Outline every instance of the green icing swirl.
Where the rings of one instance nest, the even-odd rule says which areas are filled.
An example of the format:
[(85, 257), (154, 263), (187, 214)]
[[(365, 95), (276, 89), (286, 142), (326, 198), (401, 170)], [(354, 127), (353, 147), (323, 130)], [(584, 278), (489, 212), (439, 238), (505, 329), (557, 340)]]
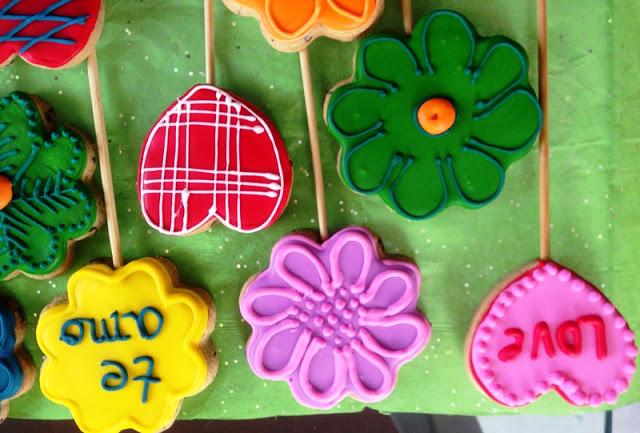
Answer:
[(13, 187), (13, 198), (9, 205), (0, 211), (0, 278), (7, 278), (19, 272), (34, 276), (43, 276), (53, 273), (63, 265), (68, 253), (68, 243), (88, 235), (95, 227), (98, 216), (98, 207), (92, 191), (82, 180), (86, 178), (87, 154), (86, 145), (81, 137), (71, 130), (61, 127), (49, 132), (33, 99), (27, 94), (16, 92), (0, 100), (0, 174), (11, 180)]
[[(432, 217), (453, 203), (472, 208), (484, 206), (496, 198), (504, 186), (506, 169), (530, 150), (538, 135), (542, 124), (542, 112), (528, 78), (528, 60), (525, 52), (517, 43), (504, 37), (481, 38), (470, 23), (460, 14), (450, 11), (436, 11), (419, 22), (409, 40), (392, 36), (380, 35), (366, 39), (357, 52), (355, 76), (352, 82), (336, 89), (328, 99), (327, 124), (342, 148), (339, 164), (340, 175), (350, 188), (361, 194), (379, 195), (387, 205), (408, 219), (421, 220)], [(452, 128), (440, 135), (430, 135), (418, 124), (417, 111), (424, 102), (434, 98), (446, 98), (456, 109), (456, 120)]]

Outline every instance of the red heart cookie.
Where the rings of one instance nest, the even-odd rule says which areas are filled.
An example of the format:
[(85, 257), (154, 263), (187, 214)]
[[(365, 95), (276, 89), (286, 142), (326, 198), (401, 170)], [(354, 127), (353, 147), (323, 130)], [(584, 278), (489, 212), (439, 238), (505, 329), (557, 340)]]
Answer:
[(274, 125), (249, 103), (228, 92), (209, 85), (196, 85), (166, 110), (148, 134), (141, 155), (138, 177), (139, 198), (146, 221), (157, 230), (167, 235), (186, 235), (198, 232), (218, 220), (231, 229), (242, 232), (254, 232), (266, 228), (276, 221), (286, 206), (291, 192), (292, 170), (283, 140)]
[(541, 261), (507, 284), (492, 301), (472, 334), (468, 360), (473, 377), (484, 392), (497, 402), (510, 407), (526, 405), (553, 389), (572, 405), (586, 405), (597, 406), (603, 403), (615, 403), (619, 395), (627, 390), (635, 371), (638, 352), (633, 333), (622, 316), (597, 288), (571, 271), (553, 262)]
[(102, 28), (104, 9), (102, 0), (0, 0), (0, 67), (8, 64), (16, 55), (33, 65), (52, 69), (56, 69), (75, 65), (85, 59), (97, 42)]

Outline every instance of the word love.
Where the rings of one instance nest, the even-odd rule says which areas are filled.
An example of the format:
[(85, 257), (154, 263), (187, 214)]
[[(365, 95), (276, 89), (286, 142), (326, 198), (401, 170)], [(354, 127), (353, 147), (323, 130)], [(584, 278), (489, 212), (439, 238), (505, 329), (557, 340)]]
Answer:
[[(541, 321), (536, 324), (533, 330), (530, 358), (534, 360), (538, 359), (544, 349), (548, 357), (553, 358), (559, 352), (572, 357), (576, 357), (582, 355), (584, 336), (592, 332), (595, 345), (596, 356), (598, 360), (606, 359), (608, 353), (606, 335), (605, 322), (600, 316), (594, 315), (580, 316), (577, 320), (569, 320), (564, 322), (557, 327), (554, 333), (547, 322)], [(510, 362), (515, 360), (524, 352), (525, 338), (525, 332), (519, 328), (510, 328), (503, 331), (507, 337), (512, 338), (514, 342), (501, 349), (498, 354), (498, 358), (504, 362)]]
[(161, 331), (164, 323), (164, 318), (161, 312), (152, 306), (148, 306), (137, 312), (132, 311), (127, 313), (121, 314), (117, 311), (112, 312), (108, 319), (103, 318), (99, 320), (92, 318), (75, 318), (68, 320), (62, 325), (60, 333), (60, 340), (69, 345), (74, 346), (79, 344), (85, 340), (85, 334), (89, 334), (91, 341), (97, 344), (124, 341), (130, 340), (131, 336), (123, 331), (122, 326), (128, 321), (134, 324), (139, 337), (146, 340), (151, 340), (157, 337)]

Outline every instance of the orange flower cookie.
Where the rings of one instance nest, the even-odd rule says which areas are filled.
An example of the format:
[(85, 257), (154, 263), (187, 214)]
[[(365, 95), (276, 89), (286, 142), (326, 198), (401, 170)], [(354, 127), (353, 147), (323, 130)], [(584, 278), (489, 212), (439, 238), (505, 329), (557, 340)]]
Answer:
[(239, 15), (252, 16), (260, 21), (262, 30), (265, 37), (277, 50), (293, 52), (302, 50), (316, 38), (324, 36), (343, 41), (351, 41), (372, 25), (382, 12), (385, 0), (223, 0), (227, 7)]

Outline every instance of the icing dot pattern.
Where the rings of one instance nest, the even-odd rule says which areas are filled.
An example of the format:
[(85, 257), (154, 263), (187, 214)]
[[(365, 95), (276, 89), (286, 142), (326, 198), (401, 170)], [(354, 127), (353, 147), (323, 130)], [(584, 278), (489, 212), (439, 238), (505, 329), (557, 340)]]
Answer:
[(400, 261), (379, 259), (377, 245), (370, 233), (363, 228), (349, 228), (338, 232), (321, 246), (301, 235), (287, 236), (274, 247), (270, 267), (249, 284), (241, 298), (241, 313), (254, 330), (247, 346), (247, 355), (251, 368), (261, 378), (287, 381), (295, 398), (303, 405), (314, 408), (331, 408), (348, 395), (360, 401), (371, 402), (382, 400), (392, 392), (400, 366), (414, 358), (426, 345), (430, 335), (430, 325), (419, 313), (416, 306), (420, 281), (419, 271), (414, 265)]
[(571, 404), (597, 406), (604, 403), (614, 404), (621, 393), (626, 391), (635, 372), (638, 352), (633, 333), (622, 316), (599, 290), (571, 271), (553, 262), (541, 261), (506, 286), (496, 297), (475, 330), (471, 344), (469, 362), (474, 379), (491, 398), (506, 406), (515, 407), (528, 404), (551, 390), (555, 390)]
[(0, 175), (10, 180), (12, 185), (12, 199), (0, 212), (0, 278), (6, 278), (17, 272), (40, 276), (50, 274), (63, 265), (68, 253), (68, 242), (87, 236), (96, 225), (99, 215), (96, 200), (83, 180), (87, 177), (87, 150), (84, 141), (74, 132), (64, 127), (51, 131), (43, 118), (51, 113), (42, 114), (31, 98), (25, 94), (16, 92), (0, 100)]

